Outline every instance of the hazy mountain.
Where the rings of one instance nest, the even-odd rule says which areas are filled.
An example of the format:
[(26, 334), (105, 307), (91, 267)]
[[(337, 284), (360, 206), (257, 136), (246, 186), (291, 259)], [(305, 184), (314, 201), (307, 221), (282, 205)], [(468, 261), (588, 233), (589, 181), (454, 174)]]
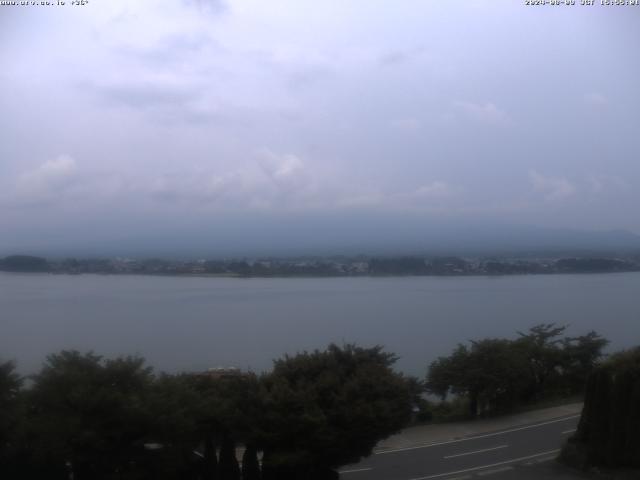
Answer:
[(117, 233), (95, 229), (72, 231), (56, 237), (38, 237), (20, 242), (8, 242), (0, 248), (0, 254), (26, 253), (51, 256), (116, 256), (215, 257), (272, 255), (279, 256), (353, 254), (385, 255), (410, 254), (480, 254), (567, 254), (605, 252), (610, 253), (640, 250), (640, 236), (627, 231), (584, 231), (569, 229), (553, 229), (530, 226), (472, 221), (456, 222), (415, 218), (374, 218), (370, 216), (346, 217), (307, 217), (292, 218), (248, 219), (231, 218), (219, 219), (208, 224), (186, 223), (176, 228), (166, 228), (159, 222), (131, 232), (124, 228)]

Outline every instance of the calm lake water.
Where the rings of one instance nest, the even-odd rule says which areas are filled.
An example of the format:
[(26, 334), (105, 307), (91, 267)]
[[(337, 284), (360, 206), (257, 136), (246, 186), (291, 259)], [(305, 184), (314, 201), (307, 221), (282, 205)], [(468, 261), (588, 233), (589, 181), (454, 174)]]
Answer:
[(94, 351), (103, 355), (140, 354), (160, 371), (199, 370), (214, 366), (236, 366), (260, 371), (269, 368), (273, 358), (305, 349), (322, 348), (330, 342), (354, 342), (364, 346), (380, 344), (401, 356), (397, 368), (408, 373), (423, 375), (430, 360), (447, 353), (459, 342), (493, 336), (516, 336), (515, 332), (545, 321), (571, 325), (568, 333), (575, 336), (594, 329), (610, 340), (612, 350), (640, 344), (640, 273), (616, 274), (484, 277), (318, 278), (255, 279), (85, 275), (78, 276), (0, 273), (0, 359), (17, 359), (21, 371), (28, 374), (37, 370), (47, 354), (66, 348)]

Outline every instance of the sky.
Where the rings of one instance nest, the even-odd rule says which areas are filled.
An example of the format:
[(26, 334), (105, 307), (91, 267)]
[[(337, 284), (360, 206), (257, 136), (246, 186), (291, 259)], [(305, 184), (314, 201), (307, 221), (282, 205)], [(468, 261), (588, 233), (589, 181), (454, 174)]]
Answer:
[(513, 224), (584, 230), (624, 230), (639, 234), (640, 174), (640, 6), (527, 6), (516, 0), (429, 1), (327, 0), (316, 2), (301, 0), (90, 0), (84, 5), (0, 6), (0, 253), (79, 250), (98, 253), (108, 248), (185, 248), (193, 237), (212, 251), (252, 250), (265, 245), (365, 244), (374, 236), (384, 240), (389, 231), (403, 232), (403, 225)]

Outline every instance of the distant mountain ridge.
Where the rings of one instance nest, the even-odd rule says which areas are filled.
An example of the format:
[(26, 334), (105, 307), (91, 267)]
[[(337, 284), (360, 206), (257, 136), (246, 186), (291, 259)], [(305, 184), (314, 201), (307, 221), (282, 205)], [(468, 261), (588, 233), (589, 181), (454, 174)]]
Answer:
[(377, 217), (365, 215), (344, 217), (283, 217), (278, 219), (244, 218), (222, 218), (205, 225), (193, 223), (174, 228), (159, 224), (150, 225), (143, 234), (135, 234), (128, 231), (88, 232), (69, 233), (67, 237), (53, 240), (46, 236), (33, 236), (33, 240), (11, 241), (5, 235), (0, 244), (0, 256), (12, 255), (18, 252), (49, 257), (73, 256), (77, 257), (116, 256), (179, 258), (213, 258), (275, 256), (279, 257), (349, 255), (539, 255), (543, 254), (572, 255), (581, 253), (606, 254), (640, 252), (640, 235), (624, 230), (590, 231), (475, 221), (469, 222), (440, 221), (415, 217)]

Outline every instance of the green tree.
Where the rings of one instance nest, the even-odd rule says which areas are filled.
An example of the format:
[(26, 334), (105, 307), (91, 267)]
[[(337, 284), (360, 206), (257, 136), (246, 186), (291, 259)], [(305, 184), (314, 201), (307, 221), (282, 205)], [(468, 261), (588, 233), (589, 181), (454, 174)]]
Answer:
[(428, 371), (426, 382), (426, 387), (429, 392), (440, 397), (444, 401), (450, 393), (468, 393), (465, 386), (467, 383), (467, 367), (470, 362), (470, 353), (468, 348), (464, 344), (459, 344), (450, 356), (441, 356), (430, 364)]
[[(149, 458), (146, 469), (152, 473), (154, 478), (178, 479), (196, 477), (198, 465), (204, 480), (212, 480), (217, 478), (217, 461), (215, 449), (212, 439), (208, 442), (199, 422), (203, 408), (201, 396), (194, 387), (192, 375), (183, 374), (175, 375), (162, 374), (153, 382), (147, 402), (148, 413), (153, 420), (150, 425), (148, 433), (149, 442), (159, 447)], [(203, 447), (204, 461), (198, 461), (198, 457), (194, 452), (202, 445)]]
[(0, 363), (0, 474), (6, 475), (8, 479), (11, 474), (15, 473), (14, 468), (17, 468), (18, 455), (19, 451), (18, 438), (22, 433), (21, 429), (23, 428), (20, 398), (21, 389), (23, 382), (22, 377), (16, 373), (14, 362), (8, 362)]
[(23, 255), (15, 255), (13, 256), (9, 256), (3, 259), (0, 259), (0, 270), (15, 272), (46, 272), (50, 270), (50, 267), (45, 258)]
[(465, 396), (469, 401), (469, 412), (472, 417), (483, 411), (505, 410), (516, 404), (525, 386), (522, 375), (523, 370), (526, 370), (526, 365), (519, 349), (515, 348), (513, 342), (503, 339), (486, 339), (479, 341), (472, 341), (470, 349), (463, 345), (459, 345), (450, 357), (442, 357), (431, 364), (427, 378), (427, 388), (433, 393), (445, 398), (448, 393)]
[(529, 390), (527, 396), (529, 400), (539, 400), (549, 384), (557, 386), (557, 381), (562, 372), (561, 368), (566, 360), (564, 353), (561, 347), (563, 340), (560, 336), (566, 331), (567, 326), (557, 326), (553, 323), (535, 325), (526, 333), (518, 332), (520, 338), (515, 342), (526, 357), (530, 381)]
[(537, 325), (514, 340), (504, 339), (486, 339), (478, 341), (471, 341), (469, 346), (459, 344), (449, 356), (440, 357), (429, 365), (426, 385), (429, 392), (440, 396), (444, 400), (450, 393), (468, 399), (470, 415), (474, 416), (481, 412), (492, 412), (510, 409), (519, 403), (536, 401), (546, 396), (564, 395), (582, 392), (587, 377), (602, 356), (602, 351), (608, 342), (593, 331), (578, 337), (561, 337), (567, 327), (551, 323)]
[(262, 404), (258, 379), (254, 374), (237, 372), (233, 374), (213, 375), (206, 374), (191, 376), (192, 387), (199, 397), (199, 405), (195, 412), (195, 416), (201, 438), (213, 448), (205, 448), (205, 462), (215, 454), (215, 447), (220, 447), (219, 462), (217, 466), (217, 478), (224, 480), (233, 480), (239, 477), (240, 473), (239, 465), (235, 456), (235, 446), (238, 442), (255, 445), (258, 435), (257, 419), (262, 413)]
[(597, 365), (603, 356), (603, 349), (607, 346), (609, 342), (594, 331), (590, 331), (586, 335), (570, 338), (563, 339), (562, 344), (564, 358), (562, 364), (564, 380), (571, 393), (582, 392), (584, 389), (589, 375)]
[(576, 433), (564, 447), (561, 456), (566, 461), (581, 467), (596, 466), (633, 468), (640, 469), (640, 389), (640, 346), (614, 355), (606, 362), (594, 369), (588, 380), (583, 411)]
[(257, 456), (258, 452), (257, 447), (253, 444), (247, 444), (245, 450), (243, 454), (242, 465), (242, 480), (260, 480), (261, 474), (259, 462)]
[(349, 345), (342, 347), (332, 344), (325, 350), (285, 357), (275, 361), (273, 372), (262, 379), (265, 410), (262, 420), (263, 479), (276, 478), (333, 478), (337, 476), (331, 469), (356, 461), (370, 453), (377, 442), (399, 430), (408, 423), (411, 413), (411, 390), (405, 378), (390, 368), (397, 358), (377, 347), (367, 349)]
[(35, 449), (40, 460), (54, 471), (63, 472), (69, 467), (77, 480), (105, 478), (110, 475), (126, 473), (141, 455), (151, 420), (146, 409), (146, 399), (152, 379), (151, 369), (145, 366), (143, 358), (129, 357), (103, 361), (102, 357), (90, 353), (82, 354), (76, 351), (63, 351), (49, 356), (40, 373), (33, 377), (34, 383), (30, 393), (31, 419)]

